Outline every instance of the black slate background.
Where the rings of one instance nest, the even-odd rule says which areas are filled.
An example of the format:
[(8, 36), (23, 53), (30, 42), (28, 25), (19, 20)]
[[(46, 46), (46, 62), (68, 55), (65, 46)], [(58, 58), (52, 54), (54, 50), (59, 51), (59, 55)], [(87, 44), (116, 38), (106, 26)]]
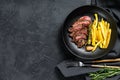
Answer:
[(59, 80), (63, 79), (62, 75), (60, 78), (59, 73), (60, 72), (56, 72), (55, 68), (58, 63), (59, 63), (66, 58), (63, 52), (60, 47), (58, 35), (59, 35), (60, 29), (63, 22), (66, 17), (71, 11), (79, 6), (83, 5), (83, 2), (85, 5), (85, 0), (70, 0), (72, 1), (66, 0), (0, 0), (0, 80)]
[(80, 76), (73, 78), (67, 78), (67, 79), (62, 76), (59, 71), (56, 70), (56, 65), (60, 63), (62, 61), (69, 58), (64, 54), (65, 52), (61, 45), (59, 36), (62, 24), (69, 13), (74, 9), (80, 6), (87, 5), (85, 4), (90, 4), (90, 0), (0, 0), (0, 80), (81, 80), (85, 79)]

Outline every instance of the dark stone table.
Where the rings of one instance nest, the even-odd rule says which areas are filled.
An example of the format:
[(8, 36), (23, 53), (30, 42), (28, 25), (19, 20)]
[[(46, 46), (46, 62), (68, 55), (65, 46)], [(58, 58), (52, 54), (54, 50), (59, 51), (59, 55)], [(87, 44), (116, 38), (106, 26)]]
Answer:
[[(65, 19), (70, 12), (76, 8), (84, 5), (88, 5), (90, 4), (90, 0), (0, 0), (0, 80), (73, 80), (73, 78), (64, 78), (59, 71), (56, 70), (56, 65), (69, 57), (65, 55), (65, 52), (60, 43), (60, 37), (59, 39), (60, 30)], [(81, 80), (85, 79), (80, 76), (74, 78), (74, 80)]]

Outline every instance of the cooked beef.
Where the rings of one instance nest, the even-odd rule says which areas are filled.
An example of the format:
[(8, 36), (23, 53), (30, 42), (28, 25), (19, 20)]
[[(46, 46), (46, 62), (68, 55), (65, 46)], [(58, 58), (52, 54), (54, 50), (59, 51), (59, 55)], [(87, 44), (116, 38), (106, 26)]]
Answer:
[(81, 47), (85, 45), (87, 41), (88, 30), (88, 26), (89, 26), (91, 22), (91, 18), (88, 16), (84, 16), (80, 18), (75, 22), (74, 23), (72, 26), (72, 28), (71, 26), (68, 30), (70, 33), (70, 37), (71, 37), (73, 42), (79, 47)]
[(79, 21), (85, 20), (91, 22), (91, 18), (88, 16), (84, 16), (80, 18), (77, 20)]
[(80, 39), (77, 44), (78, 47), (81, 47), (86, 44), (87, 40), (83, 39)]
[(80, 25), (84, 26), (88, 26), (90, 23), (90, 21), (84, 20), (80, 21), (78, 21), (73, 24), (72, 26), (74, 27)]
[(81, 39), (86, 39), (87, 38), (85, 34), (79, 34), (81, 35), (77, 35), (75, 38), (76, 41), (79, 41)]
[(75, 28), (71, 27), (69, 28), (69, 32), (72, 32), (81, 30), (83, 27), (82, 25), (79, 25), (75, 26), (73, 27)]

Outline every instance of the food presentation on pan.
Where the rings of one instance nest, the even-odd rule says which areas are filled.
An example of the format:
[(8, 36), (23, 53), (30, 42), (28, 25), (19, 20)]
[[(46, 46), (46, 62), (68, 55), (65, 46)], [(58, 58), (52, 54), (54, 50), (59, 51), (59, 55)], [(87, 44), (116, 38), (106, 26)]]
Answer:
[(70, 35), (69, 35), (72, 39), (71, 41), (76, 44), (78, 48), (84, 47), (86, 50), (87, 51), (95, 51), (97, 48), (98, 47), (102, 49), (106, 49), (108, 46), (110, 41), (111, 35), (111, 31), (112, 31), (110, 27), (110, 23), (104, 20), (103, 18), (99, 19), (99, 15), (95, 13), (94, 15), (95, 17), (93, 21), (92, 21), (91, 17), (87, 16), (83, 16), (81, 17), (76, 21), (74, 23), (68, 30), (70, 33)]
[(109, 51), (113, 48), (117, 38), (117, 32), (116, 23), (112, 16), (110, 15), (108, 11), (107, 11), (102, 8), (95, 6), (91, 6), (87, 5), (89, 6), (83, 6), (76, 9), (69, 14), (66, 19), (63, 26), (62, 31), (62, 36), (63, 42), (65, 46), (71, 54), (72, 54), (77, 57), (81, 59), (88, 59), (90, 60), (99, 58), (104, 56), (109, 53)]

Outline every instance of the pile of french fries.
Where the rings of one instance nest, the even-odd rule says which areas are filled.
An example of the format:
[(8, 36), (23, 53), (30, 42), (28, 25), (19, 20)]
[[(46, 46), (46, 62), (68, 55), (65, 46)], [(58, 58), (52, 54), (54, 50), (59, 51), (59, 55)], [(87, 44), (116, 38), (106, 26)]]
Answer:
[(112, 31), (110, 27), (110, 23), (104, 20), (103, 21), (103, 17), (99, 22), (98, 18), (98, 14), (94, 14), (95, 18), (93, 22), (89, 27), (90, 27), (89, 32), (90, 36), (89, 34), (88, 43), (89, 44), (93, 46), (92, 52), (93, 51), (95, 51), (97, 47), (99, 47), (103, 49), (103, 48), (107, 48), (109, 44), (111, 36), (111, 31)]

